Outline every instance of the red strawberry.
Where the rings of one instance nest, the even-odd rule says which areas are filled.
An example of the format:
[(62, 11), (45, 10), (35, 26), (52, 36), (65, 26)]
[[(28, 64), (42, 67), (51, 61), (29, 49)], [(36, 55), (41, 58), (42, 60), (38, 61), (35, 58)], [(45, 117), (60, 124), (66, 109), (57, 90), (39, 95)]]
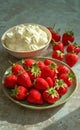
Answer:
[(20, 85), (25, 86), (27, 88), (31, 88), (32, 84), (31, 80), (27, 72), (23, 71), (25, 72), (22, 72), (18, 75), (17, 80), (17, 84)]
[(60, 41), (61, 37), (59, 33), (58, 34), (59, 29), (56, 33), (51, 27), (47, 27), (51, 33), (52, 37), (52, 39), (51, 44), (54, 40), (56, 42)]
[(74, 43), (70, 44), (72, 43), (69, 44), (66, 50), (68, 51), (66, 52), (75, 52), (77, 55), (80, 51), (80, 47), (75, 41)]
[(27, 101), (30, 103), (34, 104), (38, 104), (42, 105), (43, 103), (42, 95), (41, 94), (38, 90), (34, 89), (31, 89), (27, 98)]
[(76, 46), (75, 50), (73, 51), (77, 54), (80, 53), (80, 46)]
[(75, 48), (75, 45), (73, 44), (69, 44), (66, 49), (67, 52), (74, 52)]
[(77, 54), (73, 53), (67, 53), (65, 58), (67, 63), (70, 67), (72, 67), (77, 63), (79, 58)]
[(55, 50), (57, 51), (53, 51), (52, 56), (52, 58), (54, 58), (62, 61), (64, 58), (64, 53), (59, 50)]
[(17, 86), (19, 87), (15, 87), (12, 91), (12, 92), (11, 96), (16, 100), (20, 101), (25, 99), (27, 95), (28, 91), (24, 86)]
[(67, 93), (68, 89), (68, 85), (61, 79), (62, 80), (57, 80), (55, 87), (55, 88), (59, 94), (61, 96), (62, 96)]
[(12, 73), (15, 75), (19, 75), (17, 74), (21, 71), (24, 71), (24, 69), (22, 65), (18, 64), (13, 64), (12, 69)]
[(67, 66), (63, 65), (59, 65), (57, 69), (58, 71), (58, 78), (61, 74), (68, 73), (70, 72), (70, 70)]
[(53, 88), (49, 88), (43, 92), (43, 97), (45, 101), (49, 104), (52, 104), (59, 100), (59, 95), (57, 91)]
[(73, 82), (73, 74), (71, 73), (63, 73), (65, 74), (61, 74), (59, 78), (60, 79), (64, 80), (64, 81), (68, 86), (68, 87), (72, 86)]
[(44, 62), (44, 64), (50, 66), (50, 64), (53, 64), (55, 69), (57, 66), (57, 64), (53, 61), (49, 59), (45, 59)]
[(61, 37), (59, 33), (55, 32), (53, 32), (52, 35), (52, 41), (58, 42), (59, 40), (60, 42)]
[(35, 88), (38, 90), (44, 92), (42, 91), (46, 90), (49, 86), (46, 80), (42, 78), (37, 78), (35, 82), (34, 87)]
[(11, 89), (15, 87), (17, 81), (17, 77), (16, 76), (12, 74), (13, 75), (7, 75), (9, 76), (5, 77), (4, 81), (4, 85), (8, 88), (12, 88)]
[(62, 36), (62, 42), (64, 46), (68, 45), (70, 43), (68, 42), (73, 42), (74, 40), (74, 33), (72, 31), (69, 31), (65, 32)]
[(64, 48), (63, 43), (59, 41), (60, 42), (54, 42), (52, 43), (52, 47), (53, 51), (60, 50), (62, 52), (64, 52)]
[(44, 62), (45, 65), (50, 67), (54, 70), (55, 70), (56, 73), (57, 71), (57, 64), (53, 61), (49, 59), (45, 59)]
[(56, 72), (54, 64), (50, 64), (50, 66), (45, 66), (41, 73), (41, 77), (45, 79), (48, 77), (51, 77), (52, 79), (56, 76)]
[(28, 73), (32, 81), (37, 78), (41, 76), (41, 71), (39, 67), (37, 62), (33, 63), (33, 64), (31, 68), (32, 69), (29, 69)]
[(45, 66), (45, 65), (43, 61), (38, 61), (38, 66), (40, 69), (41, 71)]
[(32, 67), (32, 66), (35, 61), (34, 59), (26, 59), (22, 61), (24, 68), (27, 70)]
[(49, 86), (49, 87), (53, 87), (54, 83), (53, 85), (53, 79), (52, 81), (51, 77), (47, 77), (46, 80)]

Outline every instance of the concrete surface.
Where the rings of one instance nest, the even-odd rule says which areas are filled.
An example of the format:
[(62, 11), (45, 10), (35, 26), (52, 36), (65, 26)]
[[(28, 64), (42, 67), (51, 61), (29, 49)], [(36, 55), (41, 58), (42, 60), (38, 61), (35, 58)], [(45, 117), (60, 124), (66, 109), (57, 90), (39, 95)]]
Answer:
[[(53, 26), (55, 22), (57, 24), (56, 29), (61, 27), (61, 33), (62, 33), (66, 30), (73, 30), (75, 34), (76, 39), (75, 39), (80, 45), (80, 1), (78, 0), (33, 0), (5, 0), (0, 0), (0, 38), (4, 32), (9, 28), (13, 26), (18, 24), (30, 22), (31, 23), (36, 23), (41, 24), (47, 26)], [(75, 93), (74, 94), (67, 103), (59, 107), (55, 108), (49, 110), (41, 111), (30, 110), (17, 105), (9, 100), (4, 94), (1, 88), (2, 87), (0, 87), (0, 130), (65, 130), (80, 130), (80, 59), (79, 57), (79, 62), (72, 68), (77, 76), (78, 80), (78, 87)], [(9, 65), (9, 59), (13, 62), (15, 62), (19, 60), (17, 59), (6, 52), (4, 48), (3, 48), (0, 43), (0, 85), (1, 86), (2, 86), (1, 80), (3, 75), (5, 71)], [(48, 48), (48, 51), (43, 53), (42, 55), (51, 57), (51, 48)]]

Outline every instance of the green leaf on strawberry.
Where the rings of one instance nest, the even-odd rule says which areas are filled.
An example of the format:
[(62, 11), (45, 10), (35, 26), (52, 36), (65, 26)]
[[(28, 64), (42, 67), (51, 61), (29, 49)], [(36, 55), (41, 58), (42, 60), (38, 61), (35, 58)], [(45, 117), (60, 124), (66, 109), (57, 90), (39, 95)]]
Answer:
[(32, 66), (31, 71), (34, 76), (36, 76), (41, 72), (39, 66), (38, 68), (38, 63), (36, 61)]

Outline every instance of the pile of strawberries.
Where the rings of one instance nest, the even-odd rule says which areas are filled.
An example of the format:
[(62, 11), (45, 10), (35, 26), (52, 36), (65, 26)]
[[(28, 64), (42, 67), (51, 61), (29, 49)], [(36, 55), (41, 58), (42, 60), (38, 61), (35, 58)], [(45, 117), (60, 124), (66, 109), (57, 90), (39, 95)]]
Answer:
[[(53, 53), (52, 51), (52, 58), (54, 58), (62, 61), (63, 60), (65, 59), (66, 63), (71, 67), (72, 67), (78, 62), (79, 58), (78, 54), (80, 53), (80, 45), (75, 42), (75, 37), (73, 32), (72, 31), (68, 31), (62, 34), (62, 36), (58, 33), (54, 31), (51, 27), (47, 27), (51, 33), (52, 35), (52, 40), (51, 41)], [(66, 50), (66, 54), (64, 54), (64, 48)]]
[(50, 104), (52, 104), (59, 100), (62, 96), (68, 92), (69, 87), (71, 87), (73, 83), (73, 80), (74, 76), (71, 70), (67, 66), (63, 65), (64, 64), (59, 65), (55, 62), (53, 60), (49, 59), (45, 58), (47, 59), (42, 60), (32, 59), (25, 59), (21, 61), (21, 63), (12, 64), (11, 69), (9, 72), (9, 74), (5, 75), (4, 80), (4, 86), (8, 89), (9, 89), (11, 97), (16, 100), (21, 101), (26, 101), (26, 103), (32, 104), (36, 104), (41, 105), (45, 103)]

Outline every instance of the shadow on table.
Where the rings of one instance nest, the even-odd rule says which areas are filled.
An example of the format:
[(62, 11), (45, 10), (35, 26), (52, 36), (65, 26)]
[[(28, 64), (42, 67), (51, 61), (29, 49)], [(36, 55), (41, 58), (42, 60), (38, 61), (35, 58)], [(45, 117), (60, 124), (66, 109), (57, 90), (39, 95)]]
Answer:
[(34, 124), (45, 121), (46, 120), (47, 120), (55, 114), (61, 109), (63, 105), (62, 105), (58, 107), (45, 110), (33, 110), (26, 108), (20, 106), (10, 101), (4, 94), (1, 88), (0, 93), (0, 120), (9, 122), (10, 123), (25, 125), (29, 124), (28, 125)]
[(65, 116), (56, 122), (54, 124), (54, 122), (49, 126), (43, 129), (46, 130), (80, 130), (80, 108), (79, 108), (74, 111)]

